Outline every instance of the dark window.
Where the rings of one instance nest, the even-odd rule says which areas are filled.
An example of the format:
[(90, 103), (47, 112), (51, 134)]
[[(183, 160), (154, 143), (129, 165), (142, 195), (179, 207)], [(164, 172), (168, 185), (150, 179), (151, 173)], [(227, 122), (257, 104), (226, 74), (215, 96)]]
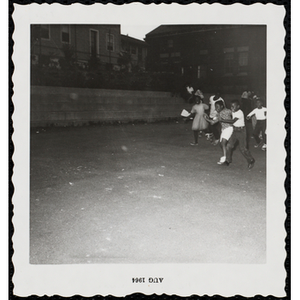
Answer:
[(207, 66), (205, 65), (201, 65), (200, 67), (200, 64), (197, 68), (197, 78), (200, 79), (200, 78), (203, 79), (207, 77)]
[(98, 41), (98, 32), (94, 30), (91, 30), (90, 33), (90, 40), (91, 54), (92, 56), (96, 56), (97, 52), (98, 53), (97, 49)]
[(41, 25), (40, 30), (40, 34), (42, 39), (48, 39), (49, 41), (50, 37), (50, 29), (49, 25)]
[(208, 50), (200, 50), (199, 53), (200, 55), (204, 55), (208, 54)]
[(61, 41), (64, 43), (70, 43), (70, 29), (69, 25), (62, 25), (61, 28)]
[(168, 40), (168, 47), (171, 48), (173, 47), (173, 40)]
[(137, 54), (136, 47), (131, 47), (131, 54)]
[(236, 50), (238, 50), (238, 69), (239, 73), (246, 73), (248, 69), (249, 59), (249, 51), (248, 53), (249, 48), (247, 47), (240, 47)]
[(232, 74), (234, 69), (234, 48), (225, 48), (224, 51), (224, 73), (227, 74)]
[(109, 32), (106, 36), (106, 47), (108, 51), (114, 51), (114, 36), (113, 34), (109, 34)]

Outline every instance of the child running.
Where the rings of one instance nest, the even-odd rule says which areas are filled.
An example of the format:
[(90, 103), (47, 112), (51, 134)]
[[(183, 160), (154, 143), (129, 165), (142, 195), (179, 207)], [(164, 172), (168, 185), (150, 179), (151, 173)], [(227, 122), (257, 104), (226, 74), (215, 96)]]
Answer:
[(236, 142), (239, 142), (239, 148), (242, 154), (247, 161), (249, 170), (253, 168), (255, 161), (250, 152), (247, 148), (246, 143), (247, 145), (246, 138), (246, 131), (245, 124), (244, 115), (241, 109), (240, 110), (240, 105), (238, 100), (234, 100), (231, 102), (232, 120), (220, 120), (223, 122), (228, 123), (233, 125), (233, 132), (227, 144), (226, 160), (223, 164), (228, 166), (232, 161), (232, 153)]
[[(261, 99), (257, 97), (256, 104), (257, 107), (248, 114), (246, 118), (248, 121), (251, 117), (255, 116), (256, 118), (256, 122), (253, 133), (253, 137), (255, 138), (256, 143), (257, 144), (253, 146), (256, 148), (262, 146), (261, 150), (266, 150), (267, 145), (266, 144), (266, 118), (267, 110), (264, 106), (263, 108), (263, 103)], [(259, 136), (261, 132), (262, 136), (262, 141)]]
[(224, 107), (224, 102), (220, 100), (215, 103), (215, 107), (216, 111), (218, 114), (214, 120), (208, 119), (207, 117), (207, 121), (212, 125), (216, 124), (218, 122), (222, 123), (221, 124), (221, 129), (220, 142), (223, 153), (223, 155), (218, 163), (219, 164), (224, 164), (226, 160), (227, 154), (227, 150), (226, 148), (228, 141), (232, 134), (233, 130), (233, 128), (231, 124), (224, 122), (224, 120), (232, 120), (232, 114), (231, 110)]
[(192, 146), (198, 145), (199, 131), (204, 130), (208, 127), (208, 123), (204, 117), (205, 113), (205, 110), (209, 109), (208, 105), (203, 103), (200, 97), (201, 96), (195, 96), (195, 105), (192, 107), (191, 114), (195, 114), (192, 125), (192, 129), (194, 134), (194, 142), (191, 143)]
[[(218, 114), (216, 110), (215, 104), (219, 101), (222, 101), (225, 108), (225, 103), (223, 98), (221, 97), (219, 92), (217, 92), (217, 93), (209, 98), (209, 102), (210, 108), (209, 116), (211, 119), (215, 119)], [(221, 128), (220, 123), (218, 122), (211, 124), (210, 129), (211, 132), (213, 137), (212, 142), (215, 145), (217, 145), (220, 140)]]

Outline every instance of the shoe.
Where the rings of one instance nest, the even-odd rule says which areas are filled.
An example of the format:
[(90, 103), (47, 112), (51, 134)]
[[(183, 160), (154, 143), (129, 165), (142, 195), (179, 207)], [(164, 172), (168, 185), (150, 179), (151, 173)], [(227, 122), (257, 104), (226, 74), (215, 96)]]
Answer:
[(255, 148), (257, 148), (263, 145), (263, 141), (262, 141), (259, 143), (254, 145)]
[(255, 161), (254, 159), (251, 161), (250, 162), (248, 165), (248, 168), (249, 170), (253, 168)]
[(198, 143), (191, 142), (190, 145), (195, 146), (199, 145), (198, 144)]
[(267, 148), (267, 145), (265, 144), (264, 143), (261, 149), (264, 150), (268, 149)]
[(213, 136), (213, 134), (212, 133), (208, 133), (206, 134), (205, 135), (207, 140), (211, 140)]
[(226, 161), (226, 157), (224, 156), (221, 157), (219, 162), (216, 163), (219, 164), (220, 164), (220, 165), (224, 163)]

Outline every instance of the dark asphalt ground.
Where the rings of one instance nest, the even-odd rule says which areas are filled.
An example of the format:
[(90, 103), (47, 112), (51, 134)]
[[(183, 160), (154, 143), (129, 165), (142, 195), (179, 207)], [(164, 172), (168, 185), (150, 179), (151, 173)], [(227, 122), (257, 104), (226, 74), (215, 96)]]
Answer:
[(233, 155), (233, 163), (227, 167), (218, 165), (217, 162), (221, 156), (221, 147), (211, 145), (205, 138), (201, 138), (198, 146), (189, 146), (193, 138), (190, 123), (172, 121), (163, 123), (88, 126), (84, 127), (34, 129), (31, 133), (31, 146), (30, 243), (30, 263), (37, 264), (133, 263), (239, 263), (243, 264), (266, 263), (266, 152), (253, 148), (253, 139), (251, 139), (250, 149), (256, 161), (254, 168), (249, 171), (245, 160), (237, 148)]

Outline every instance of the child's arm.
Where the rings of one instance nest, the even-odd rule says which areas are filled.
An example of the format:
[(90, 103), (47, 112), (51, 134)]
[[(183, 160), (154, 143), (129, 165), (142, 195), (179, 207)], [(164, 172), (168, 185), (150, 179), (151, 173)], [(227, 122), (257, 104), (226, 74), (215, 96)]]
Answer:
[(205, 102), (203, 105), (205, 111), (207, 111), (209, 108), (209, 104), (208, 106)]
[(219, 122), (219, 119), (218, 118), (212, 119), (209, 118), (207, 114), (204, 114), (204, 117), (206, 121), (212, 125), (217, 124), (215, 123)]
[(221, 118), (220, 122), (231, 124), (234, 124), (238, 119), (239, 118), (229, 119), (223, 119)]
[(248, 120), (255, 114), (255, 110), (257, 109), (255, 109), (249, 113), (246, 118)]

